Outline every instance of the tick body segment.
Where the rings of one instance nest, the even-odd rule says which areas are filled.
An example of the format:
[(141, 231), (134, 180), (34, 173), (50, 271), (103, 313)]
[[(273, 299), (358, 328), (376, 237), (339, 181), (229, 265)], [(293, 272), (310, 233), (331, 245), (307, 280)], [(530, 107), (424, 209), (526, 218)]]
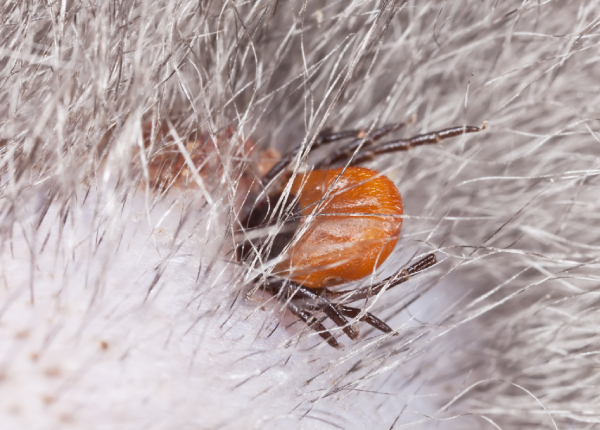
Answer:
[(289, 250), (277, 266), (274, 274), (285, 277), (309, 288), (321, 288), (359, 280), (369, 275), (387, 259), (397, 243), (402, 223), (403, 208), (400, 193), (392, 181), (373, 170), (360, 167), (351, 167), (344, 169), (316, 170), (295, 178), (290, 192), (298, 197), (301, 219), (300, 228), (307, 222), (307, 228), (300, 238)]
[[(255, 172), (261, 181), (256, 182), (250, 170), (242, 162), (237, 177), (246, 193), (236, 196), (236, 207), (242, 211), (238, 234), (246, 239), (236, 244), (237, 259), (253, 266), (274, 259), (278, 260), (269, 276), (255, 278), (261, 288), (272, 294), (333, 347), (341, 347), (335, 338), (321, 322), (327, 317), (352, 340), (358, 339), (358, 330), (347, 318), (365, 322), (385, 333), (394, 332), (389, 326), (370, 313), (346, 305), (359, 300), (368, 299), (407, 281), (414, 275), (436, 264), (436, 255), (430, 254), (385, 280), (362, 288), (348, 291), (333, 291), (327, 288), (363, 279), (374, 273), (389, 256), (397, 244), (402, 224), (403, 206), (400, 193), (393, 182), (380, 173), (357, 165), (382, 154), (407, 150), (422, 145), (438, 143), (445, 139), (483, 130), (472, 126), (455, 127), (402, 139), (379, 142), (384, 137), (404, 127), (402, 123), (386, 125), (369, 133), (364, 130), (353, 130), (319, 135), (312, 143), (312, 150), (339, 141), (351, 139), (316, 164), (317, 169), (295, 177), (288, 192), (283, 185), (290, 176), (286, 171), (293, 159), (303, 151), (300, 147), (281, 157), (274, 150), (266, 151), (256, 158)], [(203, 179), (218, 177), (223, 171), (220, 154), (230, 147), (233, 129), (228, 127), (211, 138), (200, 131), (185, 134), (177, 142), (171, 134), (172, 127), (165, 123), (152, 130), (152, 123), (147, 123), (142, 131), (151, 186), (163, 192), (174, 186), (193, 186), (192, 176), (197, 173)], [(252, 154), (254, 146), (251, 140), (245, 140), (243, 153)], [(345, 168), (333, 168), (342, 164)]]
[[(353, 340), (358, 339), (358, 330), (347, 318), (363, 321), (383, 332), (394, 332), (389, 326), (372, 314), (346, 305), (358, 300), (367, 299), (407, 281), (414, 275), (436, 264), (436, 255), (430, 254), (408, 267), (400, 269), (395, 275), (373, 285), (350, 291), (330, 291), (328, 287), (362, 279), (372, 274), (388, 258), (398, 241), (402, 222), (403, 209), (401, 196), (393, 182), (378, 172), (355, 165), (380, 154), (407, 150), (420, 145), (440, 143), (443, 139), (483, 130), (472, 126), (456, 127), (402, 139), (376, 143), (384, 136), (401, 128), (403, 124), (391, 124), (371, 132), (369, 137), (363, 130), (343, 132), (318, 136), (313, 145), (313, 149), (338, 140), (355, 138), (318, 164), (319, 169), (297, 176), (292, 183), (290, 192), (284, 199), (282, 186), (251, 203), (241, 223), (243, 235), (259, 231), (258, 239), (248, 239), (237, 247), (238, 259), (252, 265), (275, 258), (279, 259), (271, 275), (257, 278), (260, 287), (274, 295), (291, 312), (312, 328), (333, 347), (341, 347), (335, 337), (322, 324), (323, 319), (328, 318)], [(272, 167), (261, 180), (265, 188), (281, 182), (287, 168), (301, 148), (297, 148)], [(349, 166), (344, 169), (335, 169), (330, 166), (343, 161)], [(274, 226), (277, 233), (261, 235), (259, 230), (267, 230)]]

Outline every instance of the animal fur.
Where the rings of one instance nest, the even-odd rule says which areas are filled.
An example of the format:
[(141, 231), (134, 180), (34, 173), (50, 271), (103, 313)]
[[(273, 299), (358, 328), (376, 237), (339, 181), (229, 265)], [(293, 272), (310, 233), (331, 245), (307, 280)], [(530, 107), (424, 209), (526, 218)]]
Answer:
[[(600, 126), (599, 1), (321, 1), (63, 0), (55, 2), (13, 0), (0, 5), (0, 424), (1, 429), (402, 429), (593, 429), (600, 424), (599, 300), (600, 234), (599, 219)], [(335, 351), (264, 295), (246, 296), (254, 273), (236, 263), (230, 249), (241, 202), (257, 176), (258, 155), (269, 149), (285, 153), (301, 144), (306, 148), (322, 130), (371, 129), (389, 123), (407, 123), (396, 137), (487, 121), (486, 131), (380, 158), (369, 164), (396, 181), (406, 206), (402, 234), (395, 253), (368, 282), (393, 273), (419, 255), (435, 251), (441, 264), (364, 305), (398, 331), (393, 338), (363, 327), (357, 343), (340, 338), (346, 349)], [(145, 143), (144, 129), (149, 123), (155, 134), (165, 124), (174, 141), (197, 131), (204, 137), (208, 171), (191, 173), (186, 186), (156, 186), (149, 162), (154, 149)], [(306, 160), (297, 158), (292, 167), (302, 170)]]

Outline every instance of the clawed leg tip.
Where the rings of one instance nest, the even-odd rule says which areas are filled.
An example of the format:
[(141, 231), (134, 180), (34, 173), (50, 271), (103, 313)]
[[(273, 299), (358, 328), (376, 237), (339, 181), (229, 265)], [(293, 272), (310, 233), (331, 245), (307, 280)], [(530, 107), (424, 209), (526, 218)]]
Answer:
[(342, 345), (328, 332), (324, 333), (322, 332), (318, 332), (319, 336), (321, 336), (327, 343), (327, 344), (336, 349), (339, 350), (343, 349), (343, 345)]
[(353, 326), (348, 326), (343, 329), (344, 333), (353, 341), (356, 341), (358, 338), (360, 333), (357, 327), (355, 325)]
[[(398, 336), (397, 332), (390, 327), (386, 323), (369, 312), (364, 311), (360, 309), (329, 301), (329, 295), (319, 295), (300, 285), (295, 285), (293, 291), (289, 291), (289, 284), (273, 283), (268, 290), (279, 300), (288, 299), (286, 306), (288, 310), (306, 324), (308, 328), (314, 331), (329, 345), (338, 350), (344, 349), (344, 345), (339, 343), (335, 336), (324, 326), (316, 313), (323, 312), (328, 319), (352, 341), (357, 341), (360, 335), (357, 320), (365, 323), (384, 333), (394, 336)], [(416, 273), (429, 267), (437, 262), (435, 254), (431, 253), (408, 269), (402, 269), (406, 272), (404, 276), (407, 280), (412, 273)], [(296, 297), (303, 299), (312, 299), (309, 301), (293, 302), (291, 299)], [(324, 289), (326, 293), (331, 294), (328, 290)]]

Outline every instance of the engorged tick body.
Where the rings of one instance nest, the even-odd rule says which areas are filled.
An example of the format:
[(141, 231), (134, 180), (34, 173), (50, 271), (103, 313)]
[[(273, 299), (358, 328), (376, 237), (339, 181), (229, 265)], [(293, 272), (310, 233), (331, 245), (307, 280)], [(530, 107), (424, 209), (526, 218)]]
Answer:
[[(279, 232), (256, 239), (248, 239), (238, 246), (238, 258), (254, 266), (259, 261), (279, 259), (269, 277), (259, 277), (254, 281), (285, 304), (288, 309), (312, 328), (333, 347), (341, 347), (336, 339), (322, 324), (316, 316), (324, 314), (352, 339), (357, 339), (359, 330), (347, 320), (357, 318), (386, 333), (394, 332), (389, 326), (373, 315), (345, 304), (371, 297), (406, 281), (413, 275), (435, 264), (435, 254), (429, 254), (411, 266), (380, 282), (363, 288), (347, 291), (330, 291), (329, 287), (356, 281), (371, 275), (392, 253), (399, 238), (402, 223), (403, 207), (400, 192), (392, 181), (377, 171), (354, 165), (384, 153), (406, 150), (419, 145), (437, 143), (446, 138), (481, 131), (478, 127), (467, 126), (448, 129), (404, 139), (375, 144), (382, 137), (404, 125), (386, 125), (365, 137), (364, 131), (351, 131), (319, 136), (313, 144), (313, 149), (337, 140), (355, 138), (319, 164), (319, 169), (298, 175), (293, 179), (289, 194), (285, 194), (282, 186), (253, 202), (241, 222), (242, 232), (260, 231), (279, 226)], [(263, 182), (266, 188), (277, 182), (297, 153), (298, 149), (286, 156), (265, 175)], [(330, 168), (334, 164), (345, 161), (346, 167)], [(278, 215), (273, 212), (275, 207), (280, 208)]]
[(301, 219), (308, 220), (313, 216), (301, 238), (285, 255), (273, 274), (286, 277), (309, 288), (317, 289), (359, 280), (369, 275), (387, 259), (397, 243), (402, 223), (403, 206), (400, 194), (393, 182), (376, 171), (360, 167), (350, 167), (345, 169), (316, 170), (296, 178), (292, 185), (291, 194), (298, 196)]

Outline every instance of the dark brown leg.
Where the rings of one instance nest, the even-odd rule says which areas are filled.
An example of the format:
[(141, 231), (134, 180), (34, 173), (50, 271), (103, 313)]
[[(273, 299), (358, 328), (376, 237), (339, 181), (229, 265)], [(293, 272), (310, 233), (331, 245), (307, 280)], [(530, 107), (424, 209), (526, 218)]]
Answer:
[(415, 147), (428, 144), (435, 144), (440, 142), (445, 139), (465, 134), (478, 132), (486, 128), (485, 122), (482, 128), (471, 126), (454, 127), (430, 133), (419, 135), (406, 139), (401, 139), (382, 143), (382, 144), (358, 153), (351, 161), (350, 165), (356, 165), (362, 162), (372, 159), (376, 156), (381, 154), (408, 150)]
[[(359, 334), (345, 317), (356, 318), (362, 313), (360, 309), (330, 302), (327, 297), (328, 293), (326, 289), (314, 290), (290, 281), (273, 279), (268, 279), (262, 288), (272, 294), (280, 301), (284, 303), (289, 310), (307, 324), (310, 328), (314, 330), (333, 347), (340, 348), (339, 344), (329, 331), (314, 317), (313, 312), (322, 312), (347, 335), (350, 339), (356, 340)], [(393, 331), (388, 325), (370, 313), (366, 313), (359, 319), (388, 334)], [(414, 269), (419, 263), (404, 271)]]
[(307, 324), (307, 326), (315, 331), (331, 346), (337, 349), (341, 349), (341, 345), (337, 341), (325, 327), (316, 319), (308, 312), (300, 308), (293, 303), (289, 302), (287, 305), (288, 310), (298, 317)]
[(285, 301), (288, 306), (295, 300), (303, 300), (305, 303), (299, 302), (295, 303), (294, 306), (306, 311), (307, 309), (311, 311), (321, 311), (339, 327), (342, 328), (343, 332), (352, 340), (357, 340), (358, 334), (343, 314), (339, 312), (335, 305), (325, 298), (322, 297), (310, 289), (302, 285), (289, 281), (276, 280), (272, 282), (267, 281), (267, 284), (263, 287), (281, 301)]
[(406, 269), (402, 269), (394, 275), (374, 285), (351, 291), (343, 291), (335, 292), (325, 289), (317, 290), (320, 296), (327, 299), (334, 299), (341, 298), (346, 302), (350, 302), (373, 297), (380, 293), (382, 289), (386, 288), (388, 290), (409, 280), (411, 276), (424, 270), (438, 263), (434, 254), (430, 254), (425, 257)]
[[(384, 322), (370, 313), (366, 312), (365, 315), (360, 318), (360, 320), (369, 324), (382, 332), (389, 333), (394, 331)], [(345, 316), (352, 319), (357, 318), (362, 311), (359, 309), (338, 304), (336, 307), (339, 312)]]
[[(330, 143), (350, 138), (357, 138), (344, 148), (343, 155), (353, 150), (349, 148), (357, 148), (366, 138), (366, 130), (350, 130), (340, 132), (323, 134), (319, 135), (313, 144), (311, 151)], [(285, 155), (263, 178), (261, 183), (265, 186), (268, 185), (276, 176), (288, 167), (301, 148), (299, 147)], [(389, 124), (372, 131), (365, 144), (370, 144), (380, 138), (393, 131), (405, 126), (404, 122), (395, 124)], [(342, 153), (333, 156), (338, 157)]]
[(358, 136), (358, 138), (334, 152), (315, 166), (317, 168), (327, 168), (335, 163), (343, 160), (349, 158), (356, 149), (360, 147), (365, 148), (370, 146), (391, 132), (395, 131), (405, 126), (405, 123), (401, 123), (397, 124), (389, 124), (372, 131), (370, 135), (366, 136)]
[(341, 327), (343, 332), (352, 340), (356, 340), (358, 338), (358, 334), (356, 331), (345, 317), (343, 313), (339, 311), (338, 307), (332, 304), (327, 301), (321, 308), (327, 316), (329, 318), (339, 327)]

